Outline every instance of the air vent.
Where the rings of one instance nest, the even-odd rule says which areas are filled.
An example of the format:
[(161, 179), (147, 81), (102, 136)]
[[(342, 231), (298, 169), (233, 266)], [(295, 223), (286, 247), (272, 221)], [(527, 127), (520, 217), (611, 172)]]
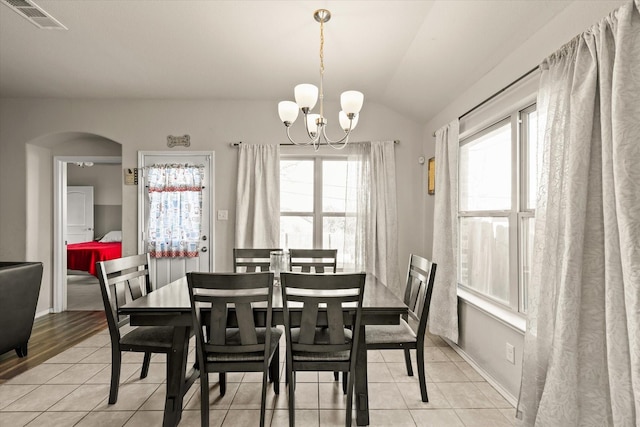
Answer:
[(20, 15), (41, 29), (52, 29), (67, 30), (67, 28), (36, 4), (29, 0), (0, 0), (3, 3)]

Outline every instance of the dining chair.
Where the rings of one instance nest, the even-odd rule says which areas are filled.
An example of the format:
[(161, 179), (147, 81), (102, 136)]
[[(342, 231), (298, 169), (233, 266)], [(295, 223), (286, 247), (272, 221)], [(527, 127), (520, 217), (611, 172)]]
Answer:
[(281, 275), (281, 283), (286, 343), (286, 365), (288, 380), (289, 426), (295, 426), (295, 395), (296, 381), (295, 372), (300, 371), (320, 371), (349, 372), (348, 379), (345, 426), (351, 426), (355, 367), (362, 312), (362, 304), (366, 273), (333, 274), (283, 273)]
[(233, 248), (234, 272), (261, 272), (269, 271), (270, 261), (270, 253), (273, 251), (280, 251), (283, 249), (273, 248), (275, 249), (259, 248), (254, 249), (252, 248)]
[(410, 352), (411, 348), (416, 350), (419, 381), (422, 401), (428, 402), (425, 374), (424, 353), (424, 344), (426, 327), (436, 270), (436, 264), (424, 258), (411, 254), (409, 262), (404, 300), (409, 309), (407, 315), (402, 317), (399, 325), (368, 325), (366, 329), (365, 342), (368, 350), (381, 350), (396, 349), (404, 351), (408, 376), (413, 376)]
[(129, 317), (120, 315), (118, 309), (129, 301), (134, 300), (152, 291), (149, 275), (150, 254), (140, 254), (96, 263), (103, 302), (110, 335), (112, 360), (109, 404), (115, 404), (117, 400), (121, 368), (122, 351), (143, 352), (144, 356), (140, 379), (146, 378), (148, 372), (152, 353), (170, 353), (173, 339), (173, 328), (169, 326), (139, 326), (129, 330)]
[[(282, 333), (281, 329), (272, 326), (273, 272), (239, 273), (212, 273), (193, 272), (187, 273), (187, 277), (196, 341), (196, 352), (200, 373), (201, 403), (201, 426), (209, 426), (209, 391), (208, 372), (218, 372), (221, 396), (226, 393), (226, 372), (263, 372), (261, 402), (260, 427), (265, 425), (266, 394), (268, 377), (272, 377), (275, 395), (279, 394), (279, 343)], [(256, 327), (257, 307), (263, 313), (266, 307), (265, 327)]]
[(290, 270), (294, 272), (297, 271), (309, 273), (309, 272), (322, 273), (330, 272), (337, 273), (337, 249), (289, 249), (289, 260)]

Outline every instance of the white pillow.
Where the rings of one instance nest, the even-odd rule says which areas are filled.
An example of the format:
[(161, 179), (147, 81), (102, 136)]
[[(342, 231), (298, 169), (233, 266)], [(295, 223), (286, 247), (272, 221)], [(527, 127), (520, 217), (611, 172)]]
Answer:
[(117, 242), (121, 242), (122, 240), (122, 232), (120, 231), (109, 231), (103, 238), (98, 241), (102, 243)]

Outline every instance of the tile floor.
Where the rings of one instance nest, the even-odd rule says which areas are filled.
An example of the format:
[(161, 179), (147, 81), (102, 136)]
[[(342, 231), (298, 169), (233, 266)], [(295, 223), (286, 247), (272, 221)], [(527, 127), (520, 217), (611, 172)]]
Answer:
[[(38, 366), (0, 385), (0, 426), (110, 426), (161, 426), (163, 413), (165, 368), (163, 355), (154, 355), (148, 378), (139, 380), (142, 354), (124, 353), (118, 403), (108, 406), (110, 370), (110, 346), (108, 332), (105, 330)], [(369, 371), (370, 426), (498, 427), (515, 425), (514, 408), (466, 362), (440, 338), (431, 336), (427, 341), (426, 351), (429, 403), (421, 402), (417, 377), (407, 377), (402, 351), (369, 351)], [(296, 392), (296, 424), (300, 426), (344, 426), (344, 400), (339, 382), (334, 382), (332, 373), (312, 373), (298, 373)], [(220, 398), (216, 375), (212, 375), (209, 409), (211, 426), (258, 426), (259, 416), (261, 374), (228, 374), (227, 394)], [(286, 387), (282, 383), (280, 396), (275, 397), (271, 386), (267, 395), (267, 426), (288, 426)], [(197, 381), (187, 394), (180, 426), (200, 426), (199, 386)], [(192, 347), (189, 358), (193, 361), (194, 355)]]

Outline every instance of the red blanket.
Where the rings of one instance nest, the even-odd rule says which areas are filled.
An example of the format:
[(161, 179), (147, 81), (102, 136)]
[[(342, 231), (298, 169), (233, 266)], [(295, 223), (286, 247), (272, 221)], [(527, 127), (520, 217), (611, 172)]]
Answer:
[(97, 277), (96, 262), (106, 260), (120, 258), (122, 253), (121, 246), (121, 242), (106, 243), (102, 243), (95, 241), (67, 245), (67, 269), (86, 271)]

